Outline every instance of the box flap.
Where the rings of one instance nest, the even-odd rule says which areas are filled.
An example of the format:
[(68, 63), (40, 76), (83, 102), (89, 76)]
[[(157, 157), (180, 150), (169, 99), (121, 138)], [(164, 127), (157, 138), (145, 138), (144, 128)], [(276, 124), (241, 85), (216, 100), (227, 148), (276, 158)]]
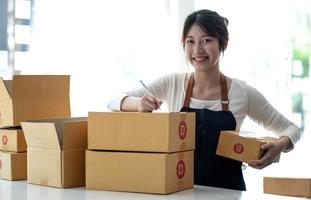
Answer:
[(63, 150), (74, 149), (86, 149), (87, 147), (87, 118), (71, 118), (71, 119), (64, 122), (63, 142), (62, 148)]
[(13, 75), (13, 89), (11, 98), (64, 98), (69, 97), (69, 93), (70, 77), (69, 75)]
[(55, 124), (56, 123), (50, 122), (22, 122), (22, 127), (27, 144), (28, 147), (44, 148), (53, 149), (60, 149), (60, 143), (57, 134), (58, 129)]
[(12, 80), (3, 80), (1, 76), (0, 79), (0, 100), (11, 98), (12, 92)]

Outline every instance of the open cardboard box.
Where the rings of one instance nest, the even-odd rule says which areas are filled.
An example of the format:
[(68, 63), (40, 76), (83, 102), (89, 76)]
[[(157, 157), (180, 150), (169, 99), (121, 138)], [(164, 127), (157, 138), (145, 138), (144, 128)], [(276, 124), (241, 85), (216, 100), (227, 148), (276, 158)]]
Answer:
[[(262, 145), (267, 142), (276, 140), (276, 138), (268, 137), (255, 138), (246, 136), (240, 135), (238, 131), (221, 131), (220, 135), (216, 152), (217, 155), (223, 156), (229, 158), (247, 163), (250, 163), (251, 160), (256, 160), (261, 158), (264, 153), (264, 152), (261, 148)], [(272, 162), (278, 162), (280, 157), (278, 157)]]
[(70, 106), (69, 91), (70, 77), (67, 75), (14, 75), (12, 80), (4, 80), (0, 77), (0, 127), (15, 126), (20, 125), (20, 122), (32, 119), (59, 118), (70, 117)]
[(28, 147), (27, 148), (28, 157), (27, 164), (28, 166), (27, 171), (28, 183), (64, 188), (70, 187), (81, 186), (85, 185), (85, 151), (87, 143), (87, 118), (67, 118), (65, 119), (59, 119), (39, 120), (28, 122), (21, 122)]
[(195, 113), (185, 113), (181, 112), (161, 113), (119, 112), (89, 112), (88, 125), (88, 149), (95, 150), (107, 150), (130, 151), (159, 152), (174, 152), (192, 150), (195, 148)]

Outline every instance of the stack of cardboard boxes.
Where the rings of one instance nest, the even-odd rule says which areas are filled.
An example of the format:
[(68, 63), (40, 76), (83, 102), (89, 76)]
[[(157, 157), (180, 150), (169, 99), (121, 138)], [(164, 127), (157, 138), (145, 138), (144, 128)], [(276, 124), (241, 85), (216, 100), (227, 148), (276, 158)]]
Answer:
[(27, 165), (27, 161), (26, 144), (24, 136), (22, 130), (18, 128), (0, 128), (0, 139), (1, 137), (0, 146), (0, 178), (10, 180), (22, 180), (27, 178), (27, 171), (26, 173)]
[(188, 189), (193, 187), (193, 152), (195, 145), (195, 113), (155, 113), (109, 112), (90, 112), (88, 120), (88, 149), (86, 152), (86, 189), (97, 189), (119, 191), (166, 194)]
[(0, 136), (1, 140), (0, 149), (0, 178), (11, 180), (19, 180), (27, 178), (27, 163), (26, 144), (23, 132), (20, 126), (20, 122), (29, 120), (30, 119), (38, 119), (56, 117), (66, 117), (70, 116), (69, 87), (69, 76), (39, 75), (15, 75), (12, 80), (6, 80), (0, 79)]

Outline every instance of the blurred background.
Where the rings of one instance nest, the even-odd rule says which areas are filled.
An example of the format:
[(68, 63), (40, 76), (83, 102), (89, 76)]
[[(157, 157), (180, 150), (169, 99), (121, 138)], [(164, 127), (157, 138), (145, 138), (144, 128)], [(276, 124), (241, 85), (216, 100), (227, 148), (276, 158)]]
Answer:
[[(246, 167), (245, 172), (248, 190), (256, 190), (261, 189), (259, 176), (275, 174), (310, 177), (311, 161), (305, 153), (310, 152), (311, 140), (310, 134), (311, 92), (310, 66), (311, 50), (311, 0), (305, 0), (184, 0), (87, 0), (0, 0), (0, 74), (5, 79), (10, 79), (13, 74), (71, 74), (71, 104), (72, 116), (86, 116), (88, 111), (105, 111), (109, 98), (124, 91), (140, 86), (138, 80), (142, 79), (147, 83), (162, 75), (174, 72), (190, 71), (191, 67), (187, 65), (180, 42), (183, 23), (186, 16), (194, 10), (203, 9), (213, 9), (229, 20), (229, 44), (221, 63), (221, 69), (226, 75), (243, 80), (261, 91), (276, 109), (298, 125), (304, 135), (292, 152), (281, 156), (281, 162), (262, 170), (256, 170)], [(272, 134), (247, 119), (241, 129), (264, 135)]]

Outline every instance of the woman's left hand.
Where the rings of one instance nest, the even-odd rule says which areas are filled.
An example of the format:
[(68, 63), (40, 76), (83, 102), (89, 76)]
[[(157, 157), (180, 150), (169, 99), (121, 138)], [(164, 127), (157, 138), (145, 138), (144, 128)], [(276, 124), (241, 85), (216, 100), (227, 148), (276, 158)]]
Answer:
[(250, 166), (257, 169), (262, 169), (269, 165), (273, 163), (273, 161), (276, 157), (280, 155), (281, 152), (287, 149), (289, 149), (292, 144), (289, 138), (285, 136), (282, 136), (277, 140), (273, 142), (269, 142), (262, 145), (261, 148), (261, 149), (265, 151), (264, 155), (258, 160), (252, 160), (249, 165)]

